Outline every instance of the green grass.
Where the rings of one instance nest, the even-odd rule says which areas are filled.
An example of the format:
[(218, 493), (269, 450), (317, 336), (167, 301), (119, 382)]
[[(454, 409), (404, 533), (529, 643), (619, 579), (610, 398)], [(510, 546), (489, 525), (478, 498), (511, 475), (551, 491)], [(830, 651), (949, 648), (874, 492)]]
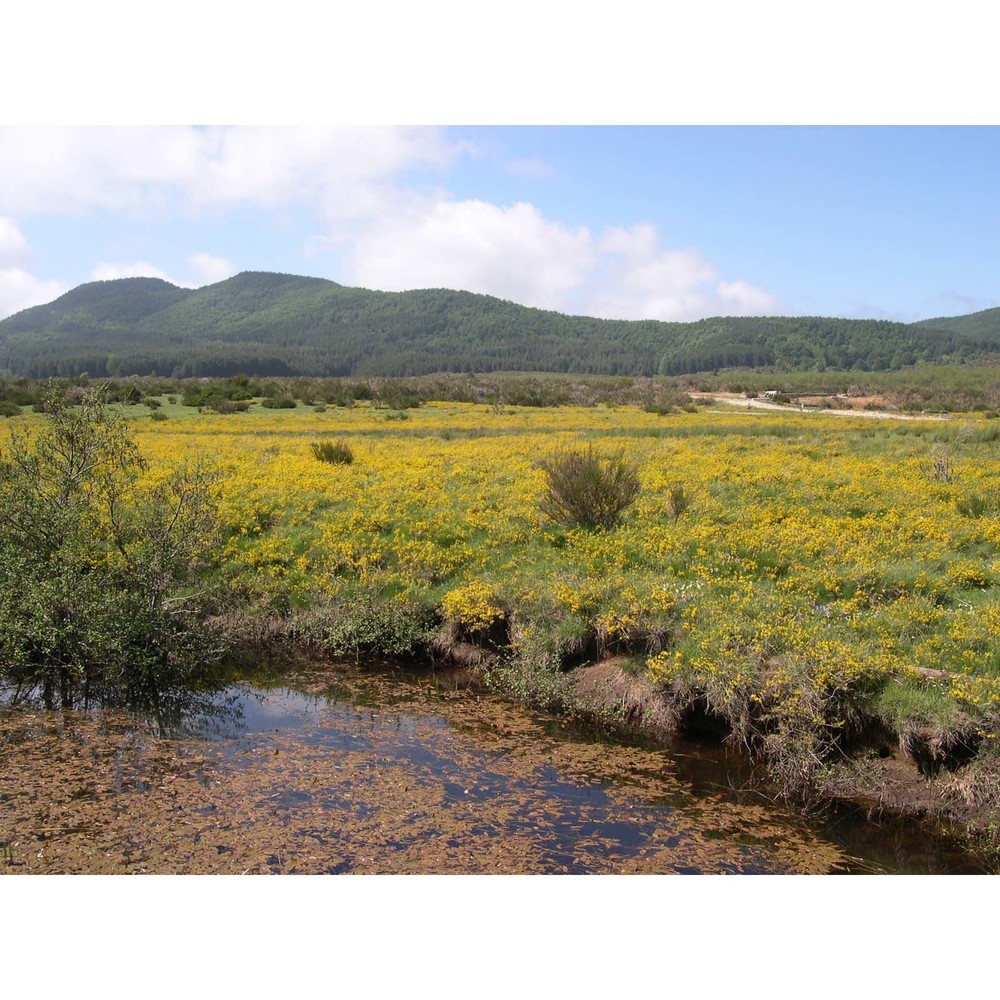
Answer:
[(952, 729), (960, 720), (961, 712), (954, 700), (948, 696), (947, 689), (932, 683), (903, 680), (897, 680), (885, 685), (872, 699), (869, 710), (893, 729), (902, 730), (908, 726), (922, 724), (945, 731)]

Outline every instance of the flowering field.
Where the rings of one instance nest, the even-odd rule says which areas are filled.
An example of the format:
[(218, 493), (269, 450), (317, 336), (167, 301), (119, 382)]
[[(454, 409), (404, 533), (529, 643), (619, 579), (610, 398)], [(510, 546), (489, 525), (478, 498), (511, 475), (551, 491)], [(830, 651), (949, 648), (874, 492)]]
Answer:
[[(490, 650), (495, 662), (517, 665), (522, 692), (543, 701), (566, 667), (611, 656), (677, 698), (701, 702), (741, 733), (776, 738), (807, 734), (814, 762), (836, 741), (874, 720), (899, 735), (929, 727), (939, 734), (959, 732), (977, 748), (991, 746), (1000, 696), (1000, 427), (982, 418), (903, 423), (760, 411), (649, 413), (635, 407), (523, 408), (442, 402), (394, 412), (364, 403), (352, 407), (260, 409), (225, 416), (166, 405), (157, 421), (135, 415), (132, 426), (153, 478), (186, 461), (212, 468), (222, 525), (221, 578), (235, 605), (325, 649), (400, 652), (444, 641)], [(624, 455), (640, 472), (640, 494), (615, 528), (590, 530), (550, 521), (540, 510), (547, 478), (539, 463), (578, 445), (592, 445), (597, 455)], [(325, 441), (346, 444), (354, 460), (337, 464), (319, 461), (312, 446)]]
[[(1000, 700), (1000, 546), (998, 429), (989, 421), (879, 425), (812, 414), (702, 411), (661, 417), (632, 408), (495, 409), (471, 404), (432, 404), (400, 413), (363, 406), (194, 417), (135, 423), (139, 444), (156, 469), (195, 457), (218, 469), (228, 586), (246, 598), (285, 613), (360, 590), (403, 605), (430, 608), (474, 636), (501, 619), (514, 623), (514, 643), (548, 625), (539, 649), (591, 633), (607, 648), (648, 655), (644, 666), (658, 681), (724, 676), (728, 684), (791, 688), (806, 678), (828, 687), (888, 676), (923, 681), (919, 670), (945, 672), (934, 684), (961, 706)], [(580, 443), (592, 443), (599, 454), (621, 452), (639, 468), (643, 490), (616, 529), (591, 531), (552, 523), (539, 510), (547, 481), (538, 461)], [(347, 443), (355, 456), (349, 465), (317, 461), (310, 444), (333, 439)], [(689, 506), (681, 511), (671, 499), (680, 486)]]

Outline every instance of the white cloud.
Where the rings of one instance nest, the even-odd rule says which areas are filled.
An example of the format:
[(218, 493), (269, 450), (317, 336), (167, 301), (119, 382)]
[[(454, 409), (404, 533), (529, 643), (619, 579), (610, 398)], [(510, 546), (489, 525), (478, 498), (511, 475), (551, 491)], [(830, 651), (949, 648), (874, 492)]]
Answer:
[[(0, 320), (29, 307), (49, 303), (70, 289), (71, 285), (55, 280), (42, 280), (22, 268), (2, 266), (14, 250), (23, 257), (31, 257), (30, 248), (14, 225), (3, 225), (10, 221), (0, 217)], [(90, 280), (110, 280), (129, 277), (151, 277), (163, 279), (181, 287), (193, 288), (222, 280), (235, 274), (237, 270), (230, 260), (205, 253), (195, 253), (187, 258), (192, 271), (192, 280), (183, 281), (172, 278), (164, 269), (145, 261), (138, 261), (118, 263), (102, 262), (95, 265), (90, 274)]]
[(377, 220), (360, 232), (353, 247), (348, 282), (386, 290), (437, 287), (455, 288), (488, 294), (543, 308), (559, 308), (565, 303), (567, 294), (577, 288), (594, 266), (592, 239), (586, 227), (573, 228), (545, 219), (533, 205), (521, 203), (505, 208), (481, 200), (414, 203), (399, 214)]
[(32, 256), (29, 244), (14, 222), (8, 218), (0, 216), (0, 267), (23, 264), (31, 260)]
[(220, 127), (160, 126), (149, 127), (0, 128), (0, 211), (49, 214), (105, 209), (143, 214), (163, 208), (171, 198), (179, 198), (191, 209), (221, 208), (241, 202), (270, 207), (302, 202), (337, 216), (369, 211), (380, 199), (380, 190), (409, 167), (443, 166), (461, 148), (447, 143), (440, 130), (432, 128), (259, 127), (247, 126)]
[(731, 282), (719, 282), (716, 289), (719, 301), (728, 307), (726, 311), (728, 315), (773, 315), (778, 307), (777, 301), (766, 291), (741, 280)]
[(96, 264), (91, 273), (91, 279), (95, 281), (103, 281), (134, 277), (146, 277), (159, 278), (176, 284), (163, 269), (146, 262), (138, 261), (126, 263), (111, 263), (103, 262)]
[(587, 300), (585, 311), (589, 314), (606, 318), (687, 321), (714, 315), (744, 315), (774, 312), (778, 303), (769, 293), (742, 280), (730, 281), (721, 280), (712, 264), (694, 249), (671, 250), (663, 247), (655, 227), (648, 223), (640, 223), (630, 227), (615, 227), (606, 231), (599, 243), (603, 255), (601, 271)]
[(368, 214), (388, 193), (381, 188), (411, 166), (430, 165), (442, 166), (453, 154), (437, 129), (411, 128), (235, 128), (207, 130), (202, 136), (203, 167), (191, 184), (192, 197), (201, 202), (216, 203), (247, 201), (270, 206), (305, 200), (318, 204), (326, 213), (342, 217)]
[(218, 282), (235, 275), (238, 270), (231, 260), (204, 253), (197, 253), (188, 256), (188, 262), (192, 269), (194, 281), (192, 287), (197, 287)]
[(522, 202), (506, 208), (480, 201), (428, 201), (362, 227), (352, 248), (347, 282), (385, 290), (443, 287), (486, 293), (528, 305), (618, 319), (690, 320), (712, 315), (741, 315), (773, 312), (778, 304), (767, 292), (743, 280), (723, 281), (709, 261), (693, 249), (664, 249), (655, 227), (647, 223), (609, 229), (596, 239), (586, 227), (570, 227), (547, 219), (533, 206)]
[(0, 269), (0, 320), (29, 307), (47, 303), (67, 291), (69, 287), (59, 282), (40, 280), (25, 270), (18, 268)]
[(180, 287), (195, 288), (221, 281), (237, 273), (237, 269), (231, 260), (202, 252), (188, 255), (187, 260), (192, 272), (188, 279), (180, 279), (173, 277), (164, 269), (146, 261), (121, 262), (117, 263), (105, 262), (98, 263), (91, 271), (91, 279), (97, 281), (134, 277), (149, 277), (162, 279)]
[(29, 263), (33, 258), (32, 249), (16, 224), (9, 218), (0, 216), (0, 319), (4, 318), (29, 307), (46, 303), (66, 291), (68, 287), (60, 282), (41, 280), (20, 266)]

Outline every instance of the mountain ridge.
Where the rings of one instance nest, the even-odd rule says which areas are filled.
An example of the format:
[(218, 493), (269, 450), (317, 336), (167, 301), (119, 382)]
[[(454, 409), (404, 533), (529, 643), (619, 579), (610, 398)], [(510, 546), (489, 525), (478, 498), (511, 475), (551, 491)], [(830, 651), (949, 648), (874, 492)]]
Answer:
[(31, 377), (81, 374), (157, 374), (174, 376), (277, 375), (414, 375), (445, 371), (547, 371), (583, 374), (642, 375), (686, 374), (726, 367), (776, 367), (788, 370), (823, 369), (893, 370), (920, 362), (960, 361), (984, 353), (1000, 352), (1000, 309), (907, 324), (884, 320), (825, 317), (714, 317), (691, 322), (605, 320), (534, 308), (480, 293), (443, 289), (384, 292), (342, 285), (326, 279), (275, 272), (247, 271), (199, 289), (187, 289), (158, 278), (125, 278), (85, 283), (46, 304), (23, 310), (0, 322), (0, 371)]

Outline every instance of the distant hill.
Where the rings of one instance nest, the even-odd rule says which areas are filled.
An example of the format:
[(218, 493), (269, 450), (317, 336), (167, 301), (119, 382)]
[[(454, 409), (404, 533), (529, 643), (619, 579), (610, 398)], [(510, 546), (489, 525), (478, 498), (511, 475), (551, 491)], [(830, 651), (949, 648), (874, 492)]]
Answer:
[(276, 273), (246, 272), (194, 291), (154, 278), (130, 278), (84, 284), (50, 303), (23, 311), (0, 322), (0, 370), (18, 376), (159, 374), (168, 376), (289, 375), (390, 376), (455, 371), (544, 371), (585, 374), (673, 375), (733, 367), (774, 366), (788, 371), (820, 368), (890, 370), (925, 361), (960, 360), (983, 352), (1000, 350), (1000, 308), (963, 317), (910, 324), (814, 317), (717, 318), (688, 323), (600, 320), (525, 307), (489, 296), (441, 289), (389, 293), (346, 287), (327, 280)]
[(968, 338), (1000, 346), (1000, 307), (955, 317), (930, 319), (914, 324), (915, 326), (952, 332)]

